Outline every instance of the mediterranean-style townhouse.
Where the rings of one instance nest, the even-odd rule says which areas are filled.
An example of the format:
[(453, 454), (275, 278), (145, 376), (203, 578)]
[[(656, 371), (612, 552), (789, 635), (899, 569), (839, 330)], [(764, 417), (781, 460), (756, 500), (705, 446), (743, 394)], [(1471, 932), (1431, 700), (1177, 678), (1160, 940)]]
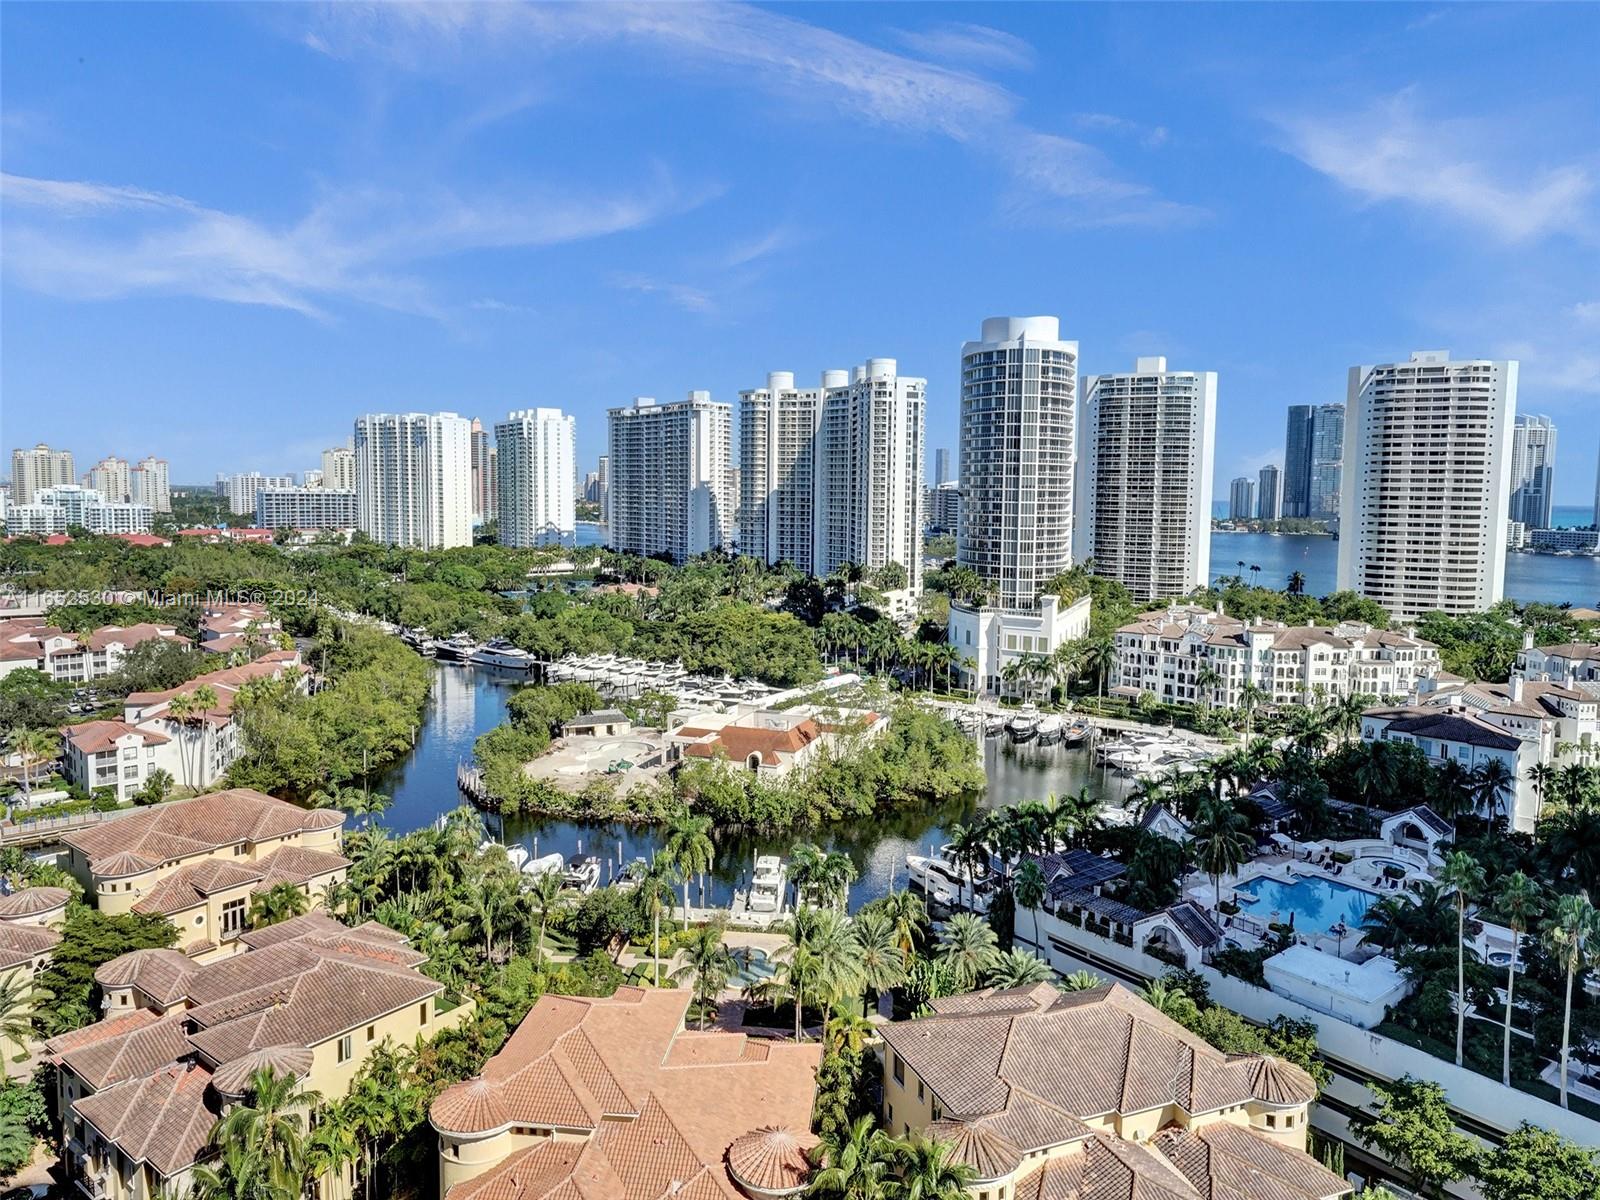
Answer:
[(84, 886), (86, 895), (102, 912), (156, 914), (167, 917), (179, 931), (178, 949), (202, 962), (233, 954), (248, 928), (251, 899), (258, 892), (286, 883), (304, 892), (312, 909), (322, 905), (329, 887), (343, 881), (350, 863), (341, 853), (344, 814), (334, 809), (305, 809), (248, 789), (232, 789), (142, 809), (101, 824), (63, 834), (64, 868)]
[(191, 643), (171, 626), (143, 623), (127, 626), (107, 625), (83, 635), (70, 633), (50, 624), (42, 618), (23, 617), (0, 621), (0, 677), (19, 668), (37, 669), (58, 682), (83, 683), (110, 676), (120, 669), (127, 652), (143, 642), (157, 639), (185, 646)]
[[(35, 978), (49, 963), (51, 953), (62, 937), (59, 928), (64, 922), (69, 893), (63, 888), (42, 886), (26, 888), (0, 895), (0, 985), (9, 985), (32, 1006)], [(0, 1062), (8, 1066), (17, 1055), (25, 1053), (28, 1048), (0, 1035)]]

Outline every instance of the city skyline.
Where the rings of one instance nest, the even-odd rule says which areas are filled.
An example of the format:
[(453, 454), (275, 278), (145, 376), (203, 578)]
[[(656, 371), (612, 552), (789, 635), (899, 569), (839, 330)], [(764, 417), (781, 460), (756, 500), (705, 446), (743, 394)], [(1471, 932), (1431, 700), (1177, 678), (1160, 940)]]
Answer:
[[(636, 396), (708, 389), (722, 403), (768, 371), (854, 361), (868, 346), (928, 381), (928, 447), (955, 444), (956, 346), (990, 312), (1058, 312), (1089, 374), (1122, 370), (1133, 356), (1157, 354), (1219, 372), (1216, 483), (1279, 461), (1284, 408), (1337, 402), (1347, 364), (1391, 359), (1432, 344), (1523, 363), (1523, 405), (1563, 428), (1555, 503), (1580, 504), (1593, 494), (1600, 303), (1583, 267), (1596, 238), (1592, 113), (1576, 48), (1593, 38), (1592, 8), (1235, 9), (1212, 15), (1102, 8), (986, 10), (934, 9), (861, 10), (653, 9), (600, 31), (579, 10), (504, 10), (498, 31), (470, 8), (430, 24), (339, 10), (192, 8), (180, 23), (143, 10), (14, 9), (5, 46), (5, 374), (12, 444), (70, 444), (82, 463), (146, 449), (150, 423), (165, 423), (173, 483), (203, 482), (219, 471), (307, 469), (360, 412), (453, 410), (493, 421), (528, 406), (557, 405), (577, 417), (579, 462), (592, 463), (604, 446), (603, 412)], [(1156, 301), (1116, 277), (1154, 266), (1209, 280), (1226, 302)], [(861, 260), (895, 274), (893, 303), (873, 288), (841, 296), (831, 277)], [(846, 190), (832, 162), (849, 160), (870, 143), (887, 183)], [(1510, 81), (1489, 106), (1468, 63), (1493, 52)], [(1062, 261), (1097, 283), (1094, 303), (1076, 305), (1059, 282)], [(76, 88), (110, 73), (123, 104), (105, 111)], [(228, 96), (229, 139), (188, 87)], [(775, 169), (793, 181), (780, 205), (746, 180)], [(327, 120), (287, 123), (277, 110), (286, 92)], [(1082, 68), (1068, 80), (1041, 68), (1071, 45)], [(571, 135), (597, 118), (609, 130), (603, 153)], [(1380, 258), (1394, 283), (1376, 295), (1364, 283)], [(626, 353), (596, 353), (626, 323)], [(735, 79), (751, 103), (726, 105)], [(230, 422), (192, 419), (223, 406)]]

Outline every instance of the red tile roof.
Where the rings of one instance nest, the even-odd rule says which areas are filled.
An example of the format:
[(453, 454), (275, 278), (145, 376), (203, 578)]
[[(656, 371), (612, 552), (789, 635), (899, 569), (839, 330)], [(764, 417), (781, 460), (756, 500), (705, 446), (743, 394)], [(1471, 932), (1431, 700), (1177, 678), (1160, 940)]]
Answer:
[(140, 739), (139, 744), (149, 746), (167, 744), (171, 739), (164, 735), (120, 720), (93, 720), (74, 725), (63, 726), (61, 730), (63, 737), (72, 748), (82, 754), (92, 754), (114, 749), (119, 739), (132, 735)]

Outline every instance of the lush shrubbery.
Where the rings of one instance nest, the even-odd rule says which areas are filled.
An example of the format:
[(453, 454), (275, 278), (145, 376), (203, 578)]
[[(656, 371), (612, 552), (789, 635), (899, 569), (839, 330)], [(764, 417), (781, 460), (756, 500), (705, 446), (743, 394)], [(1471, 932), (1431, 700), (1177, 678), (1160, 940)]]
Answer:
[(177, 940), (177, 931), (164, 916), (133, 914), (109, 915), (76, 903), (70, 907), (61, 942), (52, 951), (50, 964), (37, 978), (37, 986), (52, 997), (52, 1002), (34, 1015), (44, 1035), (51, 1036), (88, 1024), (101, 1014), (93, 974), (103, 964), (135, 949), (169, 947)]

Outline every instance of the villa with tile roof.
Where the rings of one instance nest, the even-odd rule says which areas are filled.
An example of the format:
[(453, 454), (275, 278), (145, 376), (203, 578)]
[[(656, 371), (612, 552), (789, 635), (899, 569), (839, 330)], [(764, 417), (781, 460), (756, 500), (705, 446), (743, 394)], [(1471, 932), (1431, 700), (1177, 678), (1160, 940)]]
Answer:
[(85, 1194), (139, 1200), (186, 1193), (193, 1168), (207, 1156), (211, 1130), (230, 1105), (248, 1098), (251, 1074), (263, 1066), (291, 1076), (329, 1101), (343, 1097), (372, 1050), (386, 1041), (402, 1046), (460, 1023), (472, 1005), (444, 1003), (442, 985), (416, 970), (425, 959), (402, 936), (372, 922), (351, 928), (318, 911), (240, 936), (243, 953), (203, 964), (174, 949), (139, 950), (112, 960), (95, 972), (107, 1012), (100, 1022), (49, 1040), (45, 1048), (57, 1070), (59, 1111), (65, 1114), (61, 1158)]
[(741, 715), (698, 713), (669, 734), (674, 754), (686, 759), (721, 761), (756, 774), (777, 777), (808, 766), (828, 747), (837, 747), (845, 738), (858, 737), (873, 741), (887, 729), (888, 718), (875, 712), (854, 710), (824, 711), (812, 705), (783, 710), (763, 710)]
[(429, 1117), (439, 1139), (440, 1195), (448, 1200), (707, 1200), (762, 1200), (797, 1195), (806, 1188), (819, 1045), (756, 1040), (737, 1033), (688, 1031), (684, 1027), (690, 992), (623, 987), (607, 999), (543, 996), (480, 1076), (447, 1089), (433, 1103)]
[[(248, 663), (203, 674), (178, 687), (155, 692), (134, 692), (126, 698), (121, 720), (97, 720), (62, 727), (62, 761), (64, 777), (89, 791), (112, 787), (119, 802), (129, 802), (156, 769), (164, 770), (181, 786), (205, 788), (221, 778), (243, 750), (241, 735), (231, 712), (238, 691), (253, 680), (279, 679), (301, 667), (298, 650), (273, 650)], [(216, 695), (216, 702), (208, 711), (182, 723), (171, 715), (171, 703), (177, 696), (190, 694), (205, 685)]]
[(1308, 1073), (1274, 1057), (1224, 1054), (1116, 983), (1066, 995), (1042, 984), (1000, 991), (989, 989), (933, 1001), (933, 1015), (883, 1026), (884, 1124), (893, 1136), (916, 1130), (952, 1143), (954, 1157), (975, 1171), (969, 1193), (978, 1200), (1083, 1200), (1090, 1197), (1162, 1200), (1329, 1200), (1350, 1192), (1349, 1185), (1305, 1153), (1309, 1107), (1318, 1090)]
[(51, 625), (42, 618), (23, 617), (0, 621), (0, 676), (14, 669), (26, 667), (39, 670), (59, 682), (82, 683), (106, 677), (118, 671), (128, 650), (146, 641), (157, 639), (185, 646), (191, 643), (171, 626), (143, 623), (126, 626), (107, 625), (81, 636)]
[(232, 789), (141, 809), (108, 822), (62, 835), (67, 854), (62, 866), (83, 884), (87, 895), (105, 913), (163, 914), (179, 929), (179, 950), (202, 961), (236, 952), (248, 926), (250, 901), (254, 894), (285, 883), (304, 891), (312, 908), (320, 906), (329, 886), (343, 881), (350, 863), (341, 855), (344, 814), (332, 809), (304, 809), (250, 789)]
[[(1206, 704), (1237, 708), (1243, 688), (1251, 683), (1266, 696), (1266, 703), (1301, 704), (1353, 694), (1404, 698), (1441, 671), (1438, 647), (1405, 631), (1384, 631), (1351, 621), (1328, 627), (1292, 626), (1257, 619), (1249, 623), (1196, 605), (1172, 605), (1166, 609), (1146, 612), (1114, 634), (1115, 659), (1109, 679), (1113, 693), (1131, 697), (1149, 691), (1162, 702), (1185, 705)], [(1208, 671), (1215, 674), (1213, 683), (1200, 682)]]

